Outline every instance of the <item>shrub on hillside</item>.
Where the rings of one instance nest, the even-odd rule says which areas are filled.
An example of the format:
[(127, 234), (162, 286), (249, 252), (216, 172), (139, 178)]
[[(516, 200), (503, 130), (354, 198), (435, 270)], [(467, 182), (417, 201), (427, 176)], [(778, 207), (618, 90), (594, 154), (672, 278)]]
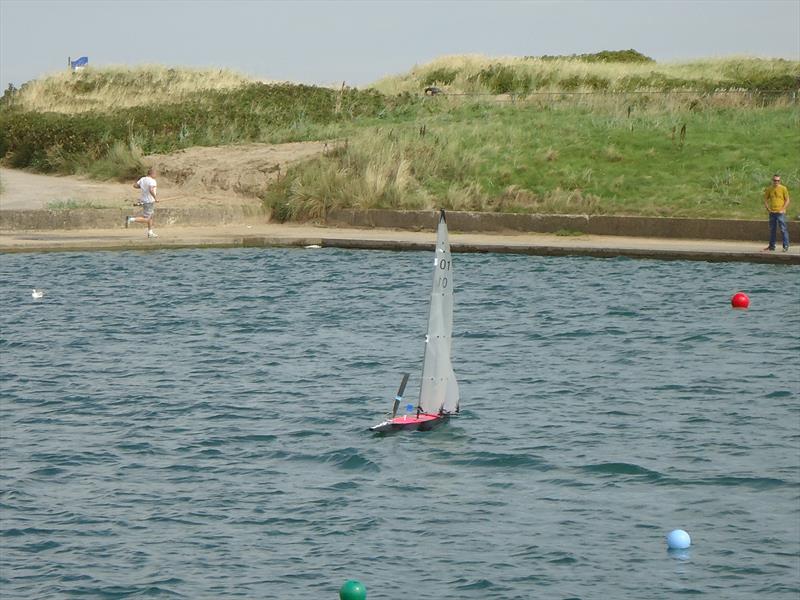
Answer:
[(523, 72), (510, 66), (499, 64), (493, 64), (486, 68), (481, 70), (478, 74), (471, 77), (470, 80), (479, 82), (488, 89), (491, 94), (524, 93), (530, 91), (532, 82), (531, 75)]
[(764, 74), (752, 74), (742, 80), (735, 83), (735, 87), (740, 88), (757, 91), (795, 91), (800, 89), (800, 75), (792, 75), (786, 74), (782, 75)]
[(7, 88), (0, 99), (0, 107), (6, 108), (10, 108), (14, 105), (20, 90), (19, 90), (10, 82)]
[(423, 77), (421, 83), (426, 86), (431, 86), (436, 84), (449, 85), (453, 82), (458, 74), (458, 70), (454, 69), (449, 69), (445, 67), (439, 68), (431, 71)]
[(600, 62), (604, 63), (608, 62), (625, 63), (655, 63), (655, 60), (633, 49), (612, 51), (606, 50), (595, 53), (566, 55), (544, 55), (540, 57), (529, 56), (525, 58), (538, 58), (542, 60), (563, 60), (565, 59), (578, 60), (585, 62)]
[(657, 61), (633, 49), (626, 50), (610, 51), (606, 50), (591, 54), (580, 55), (581, 60), (588, 62), (608, 62), (631, 63), (653, 63)]
[(0, 113), (0, 129), (4, 134), (0, 157), (5, 158), (10, 165), (18, 168), (30, 166), (43, 171), (57, 170), (51, 159), (55, 148), (63, 155), (81, 154), (92, 160), (104, 154), (115, 140), (126, 139), (126, 124), (119, 118), (106, 119), (95, 115), (61, 115), (53, 113), (28, 113), (11, 111)]

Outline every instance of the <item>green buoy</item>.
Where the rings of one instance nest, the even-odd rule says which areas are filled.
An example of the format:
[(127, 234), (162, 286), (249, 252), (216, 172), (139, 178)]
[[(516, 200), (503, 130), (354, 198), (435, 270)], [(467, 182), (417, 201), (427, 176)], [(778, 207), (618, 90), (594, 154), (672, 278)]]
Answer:
[(367, 594), (365, 586), (361, 582), (354, 580), (348, 580), (340, 587), (339, 594), (340, 600), (366, 600)]

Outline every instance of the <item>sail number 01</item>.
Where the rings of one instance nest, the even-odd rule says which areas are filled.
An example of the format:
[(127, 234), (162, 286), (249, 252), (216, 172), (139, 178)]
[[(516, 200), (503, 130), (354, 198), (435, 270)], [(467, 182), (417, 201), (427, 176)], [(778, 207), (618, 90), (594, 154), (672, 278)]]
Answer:
[[(438, 264), (440, 270), (449, 271), (451, 267), (451, 261), (441, 258)], [(447, 288), (448, 284), (448, 278), (445, 276), (440, 276), (438, 279), (438, 286), (442, 288)]]

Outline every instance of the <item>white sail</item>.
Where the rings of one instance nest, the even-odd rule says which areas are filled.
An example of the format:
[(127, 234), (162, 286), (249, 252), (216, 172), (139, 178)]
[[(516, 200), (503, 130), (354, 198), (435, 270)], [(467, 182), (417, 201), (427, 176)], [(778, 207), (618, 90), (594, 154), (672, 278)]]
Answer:
[(425, 413), (436, 414), (442, 411), (449, 413), (457, 411), (459, 404), (459, 390), (451, 362), (451, 343), (453, 316), (453, 269), (445, 213), (441, 211), (438, 227), (433, 274), (433, 280), (419, 402), (418, 407)]

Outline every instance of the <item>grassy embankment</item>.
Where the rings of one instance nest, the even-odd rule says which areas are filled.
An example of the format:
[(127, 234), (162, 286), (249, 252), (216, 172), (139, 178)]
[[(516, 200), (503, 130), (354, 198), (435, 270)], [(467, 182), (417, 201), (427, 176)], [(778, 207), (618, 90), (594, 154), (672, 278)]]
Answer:
[(466, 210), (557, 213), (621, 214), (739, 218), (763, 218), (760, 194), (773, 171), (781, 171), (791, 187), (800, 182), (796, 149), (800, 146), (798, 110), (791, 91), (796, 91), (800, 66), (797, 62), (742, 59), (700, 61), (660, 66), (633, 53), (635, 62), (596, 62), (591, 59), (489, 59), (475, 56), (446, 57), (374, 85), (383, 93), (411, 93), (435, 85), (447, 93), (426, 99), (411, 118), (366, 127), (335, 154), (297, 167), (268, 196), (288, 216), (318, 216), (331, 207), (427, 208), (436, 205)]
[[(418, 126), (404, 123), (369, 128), (351, 139), (347, 147), (294, 169), (269, 195), (292, 216), (321, 216), (327, 208), (340, 207), (428, 208), (437, 205), (456, 210), (486, 211), (748, 218), (763, 217), (760, 194), (773, 171), (781, 171), (789, 186), (796, 186), (800, 173), (791, 148), (797, 146), (798, 115), (787, 108), (752, 111), (719, 110), (682, 114), (642, 113), (629, 118), (624, 111), (598, 111), (584, 108), (494, 107), (474, 105), (427, 118), (423, 137)], [(756, 137), (742, 144), (743, 136)]]
[[(798, 105), (793, 103), (800, 63), (780, 60), (733, 59), (664, 65), (646, 61), (605, 63), (584, 59), (491, 59), (451, 56), (375, 84), (377, 91), (260, 84), (235, 75), (167, 70), (92, 70), (32, 84), (6, 99), (0, 113), (0, 151), (7, 165), (59, 172), (86, 172), (98, 177), (129, 177), (141, 170), (144, 155), (196, 145), (215, 145), (251, 141), (278, 142), (337, 138), (341, 141), (332, 153), (296, 166), (263, 196), (279, 218), (316, 218), (332, 207), (445, 208), (533, 212), (763, 218), (759, 194), (773, 171), (780, 171), (791, 190), (800, 183), (797, 154), (800, 143)], [(430, 84), (443, 88), (448, 94), (425, 98), (420, 91)], [(147, 77), (153, 92), (146, 96), (134, 92)], [(708, 94), (721, 88), (732, 93)]]

